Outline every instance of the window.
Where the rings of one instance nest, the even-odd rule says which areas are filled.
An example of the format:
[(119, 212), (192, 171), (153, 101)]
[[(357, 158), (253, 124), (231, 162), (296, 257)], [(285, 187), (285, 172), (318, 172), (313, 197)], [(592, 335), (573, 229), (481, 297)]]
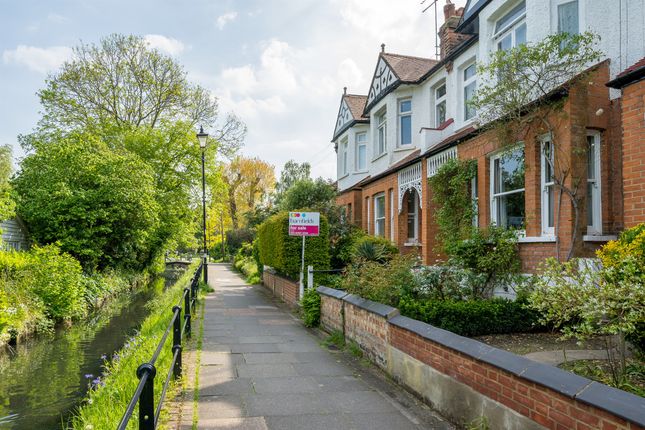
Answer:
[(476, 113), (475, 108), (471, 106), (469, 102), (473, 98), (476, 88), (476, 66), (474, 63), (466, 67), (463, 71), (463, 77), (464, 99), (464, 120), (468, 120), (473, 118)]
[(410, 145), (412, 142), (412, 125), (411, 121), (412, 117), (411, 99), (407, 99), (399, 101), (399, 145), (401, 146)]
[(394, 208), (394, 194), (393, 189), (390, 189), (389, 192), (390, 215), (389, 225), (390, 227), (390, 240), (394, 242), (394, 213), (395, 215)]
[(496, 21), (494, 34), (494, 38), (497, 50), (508, 50), (526, 42), (526, 24), (525, 20), (526, 12), (526, 8), (525, 1), (522, 1), (506, 14)]
[(374, 224), (375, 228), (374, 233), (375, 236), (385, 236), (385, 194), (380, 194), (374, 197)]
[(377, 131), (377, 137), (375, 142), (376, 146), (375, 150), (376, 156), (382, 155), (386, 151), (387, 143), (387, 126), (386, 113), (385, 109), (376, 115)]
[(366, 164), (367, 158), (367, 133), (357, 133), (356, 136), (356, 156), (355, 167), (357, 171), (361, 171), (366, 170), (367, 166)]
[(345, 176), (348, 172), (348, 162), (347, 164), (348, 156), (348, 139), (346, 136), (341, 142), (340, 148), (341, 168), (341, 175)]
[(418, 242), (418, 228), (419, 224), (418, 219), (419, 212), (418, 211), (418, 197), (416, 191), (409, 191), (407, 198), (407, 236), (408, 242)]
[(493, 223), (499, 226), (507, 228), (523, 228), (525, 219), (524, 182), (525, 173), (524, 164), (524, 150), (522, 146), (514, 150), (502, 153), (491, 158), (491, 219)]
[(558, 31), (560, 33), (567, 33), (573, 35), (579, 33), (579, 18), (578, 1), (576, 0), (560, 4), (557, 7)]
[(600, 171), (600, 136), (598, 132), (590, 132), (587, 136), (587, 147), (588, 151), (587, 164), (587, 234), (594, 235), (598, 235), (602, 234), (601, 210), (601, 194)]
[(554, 149), (549, 136), (542, 138), (541, 149), (541, 186), (542, 194), (541, 201), (542, 213), (541, 222), (543, 235), (554, 235), (555, 213), (555, 186), (553, 173), (554, 163)]
[(435, 128), (437, 128), (446, 121), (446, 86), (445, 82), (437, 86), (434, 90), (434, 94), (435, 110), (434, 108), (435, 116)]

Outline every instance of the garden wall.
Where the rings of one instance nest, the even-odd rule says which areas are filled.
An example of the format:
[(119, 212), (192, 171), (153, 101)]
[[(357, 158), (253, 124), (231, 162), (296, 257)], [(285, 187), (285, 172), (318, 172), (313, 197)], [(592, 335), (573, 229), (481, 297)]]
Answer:
[(381, 367), (395, 379), (409, 388), (437, 410), (457, 423), (466, 424), (485, 416), (491, 429), (575, 429), (632, 430), (645, 428), (645, 399), (604, 385), (551, 366), (536, 362), (410, 318), (400, 316), (396, 309), (336, 290), (318, 287), (321, 298), (321, 325), (328, 330), (342, 330), (347, 338), (355, 342)]
[(299, 282), (279, 275), (271, 268), (266, 266), (263, 271), (262, 282), (263, 285), (272, 291), (273, 295), (280, 298), (287, 303), (294, 306), (298, 305), (299, 299)]

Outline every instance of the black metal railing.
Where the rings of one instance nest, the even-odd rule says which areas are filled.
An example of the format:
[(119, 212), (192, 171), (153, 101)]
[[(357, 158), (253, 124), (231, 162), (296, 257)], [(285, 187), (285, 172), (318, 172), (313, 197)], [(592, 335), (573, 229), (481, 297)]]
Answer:
[[(191, 279), (189, 287), (185, 288), (179, 303), (172, 308), (172, 317), (154, 353), (149, 361), (141, 364), (137, 369), (136, 373), (139, 383), (116, 430), (125, 430), (138, 403), (139, 408), (139, 430), (155, 430), (171, 378), (176, 379), (182, 376), (182, 338), (191, 336), (191, 317), (195, 310), (197, 290), (204, 264), (202, 262)], [(162, 351), (171, 331), (172, 331), (172, 341), (171, 348), (173, 355), (172, 361), (167, 373), (158, 404), (155, 409), (154, 398), (154, 383), (157, 372), (155, 364)], [(183, 326), (181, 316), (183, 304), (184, 310)]]

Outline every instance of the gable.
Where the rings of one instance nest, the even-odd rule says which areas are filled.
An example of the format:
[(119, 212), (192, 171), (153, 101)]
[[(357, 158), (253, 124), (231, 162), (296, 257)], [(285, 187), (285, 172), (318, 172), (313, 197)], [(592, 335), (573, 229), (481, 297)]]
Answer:
[(345, 99), (343, 98), (341, 102), (334, 131), (334, 137), (343, 129), (343, 127), (352, 121), (353, 117), (348, 105), (347, 104)]
[(386, 93), (389, 88), (399, 82), (398, 78), (390, 67), (381, 56), (380, 56), (372, 81), (368, 95), (366, 106), (370, 106), (374, 100), (376, 100), (381, 94)]

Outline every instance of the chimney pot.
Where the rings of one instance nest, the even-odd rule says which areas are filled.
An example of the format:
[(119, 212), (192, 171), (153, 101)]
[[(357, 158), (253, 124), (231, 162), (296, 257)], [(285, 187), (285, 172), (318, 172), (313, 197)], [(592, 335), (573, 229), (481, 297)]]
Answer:
[(384, 54), (385, 50), (385, 43), (382, 43), (381, 46), (381, 52), (383, 52)]
[(343, 94), (346, 95), (347, 93), (347, 89), (346, 85), (343, 89)]
[(446, 0), (446, 4), (444, 6), (444, 14), (445, 20), (447, 20), (451, 17), (455, 15), (455, 5), (450, 1), (452, 0)]

